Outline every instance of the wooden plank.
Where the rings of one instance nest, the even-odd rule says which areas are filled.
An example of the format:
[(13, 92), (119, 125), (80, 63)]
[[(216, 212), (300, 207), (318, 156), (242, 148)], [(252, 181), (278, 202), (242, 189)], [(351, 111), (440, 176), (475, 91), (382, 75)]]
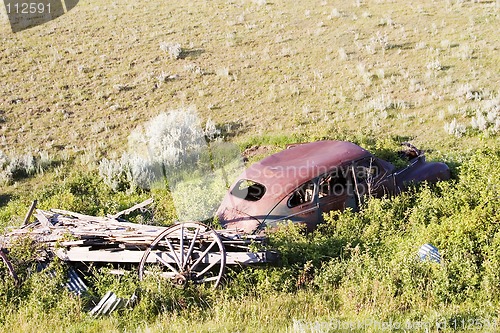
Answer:
[(133, 211), (144, 207), (153, 203), (153, 198), (150, 198), (146, 200), (127, 209), (119, 212), (113, 215), (108, 215), (109, 218), (116, 219), (123, 215), (127, 215)]
[(23, 225), (27, 225), (32, 214), (34, 210), (35, 209), (37, 204), (37, 200), (34, 200), (31, 205), (24, 219), (23, 224)]
[(226, 264), (231, 265), (240, 264), (245, 265), (262, 263), (266, 263), (266, 257), (265, 252), (255, 252), (257, 253), (249, 252), (226, 252)]
[(79, 240), (75, 241), (66, 241), (60, 242), (60, 245), (63, 246), (71, 246), (84, 245), (85, 243), (85, 241), (83, 240)]
[[(115, 251), (99, 250), (93, 251), (88, 247), (74, 247), (68, 250), (58, 249), (54, 252), (61, 260), (69, 262), (94, 262), (117, 263), (133, 263), (138, 264), (141, 260), (144, 253), (143, 251), (135, 250), (130, 250), (124, 249), (120, 251)], [(162, 258), (172, 263), (175, 263), (174, 258), (166, 254), (162, 254)], [(148, 262), (155, 263), (156, 260), (152, 254), (149, 258)]]
[(51, 211), (59, 214), (76, 217), (79, 220), (74, 220), (76, 221), (80, 220), (87, 221), (93, 221), (106, 222), (110, 220), (109, 218), (103, 217), (99, 217), (82, 214), (65, 210), (57, 209), (51, 209)]
[(53, 226), (53, 225), (45, 215), (37, 210), (37, 213), (34, 215), (36, 218), (41, 224), (43, 226), (49, 228), (47, 227)]

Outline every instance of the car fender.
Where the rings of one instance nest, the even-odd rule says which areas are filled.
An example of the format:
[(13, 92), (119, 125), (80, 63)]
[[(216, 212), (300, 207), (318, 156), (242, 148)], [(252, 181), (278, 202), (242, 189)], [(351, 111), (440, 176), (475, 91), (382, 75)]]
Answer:
[(450, 179), (451, 175), (449, 167), (445, 163), (439, 162), (425, 162), (425, 158), (421, 157), (406, 168), (394, 174), (396, 186), (403, 191), (411, 183), (417, 183), (425, 181), (431, 183), (435, 183), (439, 181)]

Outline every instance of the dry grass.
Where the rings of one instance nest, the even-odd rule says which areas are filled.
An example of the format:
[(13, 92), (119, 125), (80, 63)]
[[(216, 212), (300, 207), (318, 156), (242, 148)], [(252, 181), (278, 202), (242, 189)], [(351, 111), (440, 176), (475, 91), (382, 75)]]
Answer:
[[(104, 149), (121, 148), (132, 128), (163, 111), (191, 105), (196, 107), (204, 118), (210, 117), (218, 123), (240, 123), (249, 136), (274, 132), (317, 132), (334, 125), (353, 130), (360, 128), (376, 134), (394, 134), (414, 136), (417, 142), (432, 146), (447, 140), (444, 125), (456, 118), (459, 123), (469, 124), (476, 112), (438, 117), (439, 112), (449, 107), (477, 109), (483, 101), (499, 96), (499, 73), (498, 5), (493, 2), (451, 1), (447, 3), (427, 1), (412, 4), (390, 1), (356, 1), (338, 2), (309, 0), (300, 2), (231, 1), (152, 2), (128, 4), (102, 0), (91, 2), (83, 0), (75, 9), (54, 21), (13, 35), (6, 23), (0, 29), (0, 71), (2, 78), (0, 105), (2, 112), (0, 149), (7, 151), (80, 151), (91, 143), (106, 142)], [(466, 97), (462, 89), (469, 86), (482, 95), (480, 100)], [(183, 47), (178, 55), (165, 51), (165, 43)], [(304, 118), (303, 109), (309, 110)]]

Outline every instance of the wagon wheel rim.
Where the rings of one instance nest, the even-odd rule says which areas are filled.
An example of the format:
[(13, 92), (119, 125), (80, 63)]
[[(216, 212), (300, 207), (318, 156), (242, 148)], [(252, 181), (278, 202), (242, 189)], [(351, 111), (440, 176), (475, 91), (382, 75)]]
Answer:
[(215, 289), (220, 283), (225, 270), (226, 256), (224, 245), (216, 231), (204, 224), (197, 222), (189, 222), (175, 225), (163, 231), (157, 236), (146, 250), (139, 265), (139, 277), (141, 281), (148, 272), (147, 269), (147, 264), (158, 264), (162, 269), (161, 275), (165, 277), (171, 278), (174, 283), (179, 286), (184, 286), (189, 282), (197, 284), (212, 283)]
[(14, 281), (15, 285), (18, 286), (19, 284), (19, 280), (15, 271), (11, 263), (4, 252), (4, 248), (0, 248), (0, 257), (1, 259), (4, 263), (10, 275)]

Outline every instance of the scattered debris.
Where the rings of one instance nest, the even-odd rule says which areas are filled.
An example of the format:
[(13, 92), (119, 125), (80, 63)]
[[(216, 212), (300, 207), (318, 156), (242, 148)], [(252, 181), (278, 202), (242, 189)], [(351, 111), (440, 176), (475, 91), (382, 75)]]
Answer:
[[(127, 222), (119, 217), (152, 203), (151, 198), (128, 209), (107, 217), (91, 216), (79, 213), (57, 209), (48, 211), (37, 209), (34, 214), (35, 222), (20, 227), (0, 236), (1, 257), (9, 269), (11, 275), (16, 276), (7, 258), (10, 249), (15, 246), (17, 240), (28, 238), (38, 245), (33, 261), (38, 263), (38, 271), (45, 270), (49, 276), (54, 277), (57, 272), (47, 269), (50, 261), (56, 258), (69, 265), (67, 289), (79, 295), (85, 293), (88, 288), (77, 273), (86, 274), (85, 267), (96, 267), (109, 266), (114, 268), (113, 272), (120, 274), (120, 269), (138, 269), (139, 280), (149, 274), (158, 274), (180, 286), (190, 283), (198, 284), (209, 283), (215, 288), (220, 282), (225, 271), (225, 265), (244, 265), (265, 263), (278, 260), (275, 253), (264, 249), (257, 251), (251, 249), (257, 244), (263, 244), (266, 240), (264, 236), (243, 234), (238, 230), (215, 230), (200, 222), (177, 223), (172, 226), (154, 226)], [(104, 314), (121, 307), (130, 305), (135, 298), (128, 300), (109, 295), (94, 312), (98, 314)]]
[(145, 249), (154, 239), (158, 233), (166, 229), (166, 227), (152, 226), (126, 222), (119, 220), (120, 216), (131, 212), (152, 203), (151, 198), (131, 208), (107, 217), (96, 217), (68, 211), (56, 209), (49, 211), (37, 209), (35, 213), (36, 222), (25, 225), (0, 237), (0, 243), (7, 248), (12, 241), (21, 237), (30, 236), (36, 241), (54, 248), (68, 249), (78, 246), (88, 246), (96, 248), (110, 247), (115, 249), (140, 248)]
[(267, 156), (271, 152), (272, 148), (268, 146), (261, 146), (255, 145), (245, 149), (242, 154), (244, 162), (247, 162), (255, 157), (263, 156)]
[(108, 291), (103, 297), (100, 301), (90, 312), (90, 314), (95, 316), (106, 315), (112, 313), (112, 312), (120, 309), (134, 306), (138, 300), (138, 296), (134, 293), (131, 298), (127, 299), (118, 297), (114, 292)]
[(151, 198), (150, 198), (141, 203), (135, 205), (125, 210), (119, 212), (113, 215), (108, 215), (109, 218), (115, 219), (119, 219), (119, 217), (123, 215), (127, 215), (134, 211), (139, 209), (143, 209), (144, 207), (149, 205), (153, 203), (153, 199)]
[(441, 262), (441, 255), (436, 247), (428, 243), (426, 243), (419, 248), (418, 255), (421, 261), (426, 261), (426, 260), (440, 264)]

